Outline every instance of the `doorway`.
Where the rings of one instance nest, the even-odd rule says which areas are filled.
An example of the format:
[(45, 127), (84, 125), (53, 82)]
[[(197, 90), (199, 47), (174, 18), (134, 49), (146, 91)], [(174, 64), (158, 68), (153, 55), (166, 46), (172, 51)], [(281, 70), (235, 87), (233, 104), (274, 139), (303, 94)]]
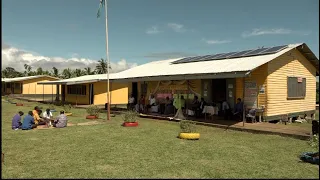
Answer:
[(138, 100), (137, 102), (138, 94), (138, 86), (137, 82), (133, 82), (132, 85), (132, 94), (135, 100), (134, 104), (137, 104)]
[(225, 100), (226, 100), (227, 96), (226, 91), (226, 79), (213, 79), (212, 82), (212, 101), (216, 103), (220, 103)]

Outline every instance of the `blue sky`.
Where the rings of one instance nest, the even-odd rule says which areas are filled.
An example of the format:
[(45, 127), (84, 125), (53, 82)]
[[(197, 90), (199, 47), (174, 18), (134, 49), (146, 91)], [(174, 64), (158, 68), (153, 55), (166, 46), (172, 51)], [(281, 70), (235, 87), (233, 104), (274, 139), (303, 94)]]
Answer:
[[(319, 0), (270, 0), (266, 1), (258, 0), (146, 0), (108, 0), (109, 20), (109, 48), (111, 61), (118, 62), (124, 58), (126, 62), (140, 64), (155, 60), (192, 55), (201, 55), (255, 48), (259, 46), (270, 46), (304, 42), (310, 47), (317, 57), (319, 57)], [(93, 60), (105, 58), (105, 28), (104, 11), (101, 18), (97, 19), (96, 15), (100, 0), (2, 0), (2, 42), (15, 48), (30, 52), (35, 56), (70, 58), (83, 58)]]

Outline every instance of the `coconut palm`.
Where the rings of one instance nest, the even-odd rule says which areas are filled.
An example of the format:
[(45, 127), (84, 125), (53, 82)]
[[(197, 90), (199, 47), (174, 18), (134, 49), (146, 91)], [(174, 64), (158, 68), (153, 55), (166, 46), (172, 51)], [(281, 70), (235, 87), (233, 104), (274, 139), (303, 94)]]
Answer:
[(86, 75), (91, 75), (95, 74), (94, 70), (93, 72), (92, 69), (89, 67), (85, 68), (84, 67), (84, 71)]
[(73, 72), (73, 76), (78, 77), (82, 76), (83, 74), (84, 76), (84, 72), (80, 69), (75, 69)]
[(40, 67), (38, 67), (36, 73), (38, 75), (43, 75), (43, 73), (44, 73), (42, 68)]
[[(106, 74), (107, 72), (107, 61), (102, 58), (98, 61), (98, 65), (96, 66), (96, 70), (95, 70), (97, 74)], [(111, 69), (110, 65), (109, 68)]]
[(64, 69), (62, 73), (62, 75), (64, 79), (68, 79), (72, 77), (72, 70), (69, 68), (65, 69)]
[(33, 75), (32, 70), (31, 72), (32, 68), (30, 65), (26, 64), (24, 64), (25, 72), (24, 70), (24, 75), (27, 76)]
[(52, 70), (52, 75), (55, 77), (59, 77), (59, 70), (55, 67), (52, 68), (53, 72)]

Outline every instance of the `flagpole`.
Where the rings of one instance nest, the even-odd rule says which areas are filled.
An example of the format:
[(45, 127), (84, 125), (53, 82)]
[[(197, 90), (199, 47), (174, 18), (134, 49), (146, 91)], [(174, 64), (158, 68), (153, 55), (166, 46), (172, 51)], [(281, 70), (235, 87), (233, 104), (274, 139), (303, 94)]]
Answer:
[(110, 89), (109, 72), (110, 65), (109, 58), (108, 41), (108, 24), (107, 7), (107, 0), (104, 0), (105, 11), (106, 25), (106, 50), (107, 66), (107, 104), (108, 102), (107, 109), (107, 120), (110, 120)]

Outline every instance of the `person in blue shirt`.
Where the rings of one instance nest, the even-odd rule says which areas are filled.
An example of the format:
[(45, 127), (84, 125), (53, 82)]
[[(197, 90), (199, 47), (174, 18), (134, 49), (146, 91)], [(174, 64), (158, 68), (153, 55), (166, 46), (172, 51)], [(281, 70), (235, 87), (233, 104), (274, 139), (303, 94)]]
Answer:
[(242, 120), (243, 110), (243, 103), (240, 97), (239, 99), (238, 97), (237, 101), (237, 105), (236, 103), (234, 110), (234, 114), (232, 114), (238, 118), (240, 118), (240, 120)]
[(35, 127), (36, 127), (34, 120), (33, 113), (32, 111), (29, 111), (27, 116), (25, 116), (21, 127), (22, 130), (29, 130)]
[(15, 130), (19, 130), (17, 129), (21, 128), (22, 123), (21, 122), (21, 115), (22, 117), (24, 113), (21, 111), (20, 111), (13, 117), (12, 122), (12, 129)]

